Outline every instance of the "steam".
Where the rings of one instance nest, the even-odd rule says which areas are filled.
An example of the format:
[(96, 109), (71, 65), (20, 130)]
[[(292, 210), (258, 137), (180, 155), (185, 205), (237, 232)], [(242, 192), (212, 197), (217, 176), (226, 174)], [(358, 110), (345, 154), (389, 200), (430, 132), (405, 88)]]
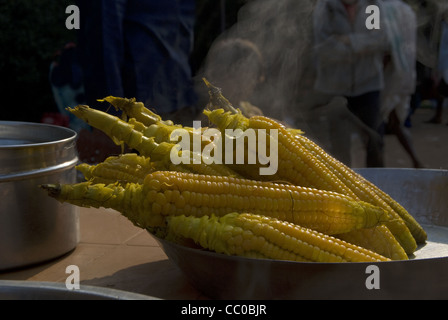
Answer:
[(308, 64), (308, 54), (312, 40), (312, 13), (315, 2), (307, 0), (301, 1), (287, 0), (287, 1), (265, 0), (261, 1), (251, 1), (240, 10), (237, 24), (233, 32), (242, 37), (251, 40), (259, 47), (263, 57), (266, 74), (265, 84), (259, 88), (254, 98), (254, 103), (259, 106), (266, 114), (282, 119), (296, 109), (296, 104), (301, 87), (308, 86), (304, 77)]
[[(311, 95), (314, 82), (314, 70), (312, 62), (312, 16), (315, 0), (250, 0), (239, 10), (237, 23), (216, 39), (209, 52), (208, 58), (213, 54), (214, 48), (227, 39), (243, 39), (252, 42), (259, 50), (263, 65), (264, 81), (258, 84), (253, 93), (248, 99), (251, 104), (261, 109), (264, 114), (283, 121), (294, 119), (303, 118), (308, 111), (309, 106), (315, 104), (308, 102), (317, 98)], [(223, 93), (231, 103), (237, 105), (239, 97), (236, 93), (236, 89), (248, 84), (249, 79), (247, 75), (248, 71), (243, 68), (236, 71), (229, 68), (227, 71), (233, 79), (234, 88), (221, 86), (211, 75), (210, 81), (223, 89)], [(231, 65), (234, 61), (230, 57), (227, 63), (220, 59), (207, 59), (206, 69), (214, 68), (218, 69), (217, 64)]]
[[(250, 103), (260, 108), (264, 114), (280, 120), (290, 125), (303, 130), (311, 138), (317, 141), (331, 153), (339, 153), (338, 158), (350, 159), (348, 154), (342, 155), (341, 150), (345, 149), (351, 132), (358, 132), (363, 140), (367, 130), (347, 109), (343, 99), (333, 101), (332, 97), (314, 91), (315, 71), (313, 57), (313, 11), (317, 0), (250, 0), (239, 10), (237, 23), (218, 38), (210, 50), (222, 40), (239, 38), (249, 40), (257, 46), (262, 57), (265, 78), (263, 83), (259, 84), (249, 99)], [(420, 36), (417, 50), (419, 61), (428, 66), (434, 65), (434, 58), (436, 45), (433, 41), (437, 36), (437, 30), (442, 17), (448, 17), (446, 0), (427, 0), (426, 5), (422, 5), (420, 0), (404, 0), (416, 10), (420, 35), (431, 35), (426, 45)], [(247, 70), (238, 67), (237, 71), (228, 69), (234, 87), (243, 91), (242, 86), (248, 84)], [(235, 89), (223, 87), (223, 94), (236, 106), (239, 101)], [(344, 127), (338, 129), (348, 133), (344, 136), (335, 137), (335, 126)], [(220, 60), (216, 64), (230, 65), (232, 61), (224, 62)], [(213, 66), (214, 61), (208, 61), (208, 66)], [(214, 78), (207, 79), (214, 83)]]

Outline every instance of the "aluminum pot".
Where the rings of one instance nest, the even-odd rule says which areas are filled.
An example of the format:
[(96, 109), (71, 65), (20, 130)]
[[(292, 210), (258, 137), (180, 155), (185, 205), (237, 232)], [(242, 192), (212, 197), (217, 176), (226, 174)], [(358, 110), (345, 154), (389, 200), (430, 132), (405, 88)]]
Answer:
[(0, 271), (34, 264), (55, 258), (67, 253), (75, 248), (79, 241), (79, 220), (77, 207), (59, 203), (48, 197), (44, 191), (39, 188), (39, 184), (52, 183), (76, 183), (76, 171), (74, 167), (78, 161), (76, 146), (76, 132), (67, 128), (43, 124), (24, 122), (0, 121)]

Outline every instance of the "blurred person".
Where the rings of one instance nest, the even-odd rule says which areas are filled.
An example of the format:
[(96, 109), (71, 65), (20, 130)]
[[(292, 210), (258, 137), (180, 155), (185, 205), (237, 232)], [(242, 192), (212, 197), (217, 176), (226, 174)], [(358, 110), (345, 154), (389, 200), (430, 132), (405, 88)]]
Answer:
[[(77, 4), (80, 11), (80, 28), (78, 32), (78, 46), (80, 61), (82, 68), (86, 105), (115, 114), (115, 110), (106, 103), (98, 103), (97, 100), (109, 95), (136, 99), (142, 102), (164, 118), (170, 118), (174, 121), (180, 121), (182, 116), (191, 114), (191, 107), (196, 103), (189, 60), (193, 45), (193, 39), (195, 15), (195, 0), (138, 1), (134, 0), (78, 0)], [(83, 131), (79, 138), (86, 144), (91, 143), (99, 134), (94, 129), (90, 132)], [(112, 146), (105, 146), (103, 150), (93, 150), (90, 159), (100, 160), (110, 152)], [(176, 115), (179, 119), (174, 119)]]
[[(314, 44), (316, 68), (316, 73), (315, 89), (323, 94), (338, 96), (344, 96), (347, 100), (347, 108), (370, 128), (378, 133), (382, 139), (378, 142), (369, 139), (366, 152), (367, 156), (366, 163), (368, 167), (384, 167), (383, 152), (383, 142), (384, 128), (380, 110), (380, 93), (384, 86), (383, 59), (385, 54), (389, 49), (389, 43), (383, 28), (370, 30), (366, 26), (366, 8), (370, 5), (376, 5), (380, 7), (379, 1), (373, 0), (319, 0), (316, 5), (313, 16)], [(383, 24), (381, 19), (380, 26)]]
[(385, 86), (381, 94), (381, 112), (385, 123), (387, 123), (387, 131), (395, 134), (401, 144), (409, 155), (415, 168), (422, 168), (423, 166), (414, 148), (411, 135), (405, 126), (405, 121), (410, 112), (411, 98), (416, 89), (416, 79), (417, 75), (416, 64), (416, 50), (417, 22), (416, 15), (410, 6), (401, 0), (385, 0), (382, 7), (385, 18), (386, 30), (391, 46), (391, 52), (385, 59)]
[(83, 72), (87, 103), (97, 105), (96, 100), (107, 95), (112, 95), (129, 98), (134, 97), (159, 113), (170, 113), (194, 104), (194, 94), (192, 90), (192, 78), (189, 60), (193, 45), (193, 32), (195, 17), (195, 0), (140, 1), (134, 0), (102, 0), (96, 1), (78, 0), (81, 20), (79, 32), (78, 45)]
[(445, 100), (448, 96), (448, 9), (445, 8), (445, 12), (442, 19), (440, 29), (440, 34), (439, 53), (437, 61), (436, 78), (437, 83), (436, 96), (436, 109), (435, 114), (432, 119), (430, 119), (429, 123), (442, 123), (443, 109)]
[(436, 110), (434, 116), (426, 122), (433, 123), (442, 123), (443, 104), (446, 96), (447, 96), (446, 79), (443, 75), (447, 62), (447, 57), (446, 40), (442, 40), (447, 37), (446, 26), (448, 19), (448, 3), (444, 0), (407, 0), (417, 14), (417, 49), (418, 71), (423, 70), (420, 73), (422, 81), (419, 81), (415, 96), (416, 108), (422, 100), (431, 100), (436, 102)]
[(412, 127), (412, 117), (420, 106), (423, 100), (428, 98), (431, 99), (435, 96), (437, 96), (433, 93), (437, 91), (436, 90), (432, 76), (432, 70), (417, 60), (416, 63), (416, 84), (414, 93), (411, 96), (410, 106), (408, 114), (405, 120), (405, 127), (410, 128)]

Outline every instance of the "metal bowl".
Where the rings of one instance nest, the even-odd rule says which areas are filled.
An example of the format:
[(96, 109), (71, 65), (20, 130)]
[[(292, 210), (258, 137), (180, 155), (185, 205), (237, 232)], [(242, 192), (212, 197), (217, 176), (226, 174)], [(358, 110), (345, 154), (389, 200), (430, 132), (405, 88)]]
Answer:
[(62, 283), (39, 281), (27, 281), (5, 280), (0, 280), (0, 300), (159, 300), (153, 297), (115, 289), (93, 286), (81, 285), (79, 289), (75, 289), (71, 290), (67, 289), (66, 285)]
[(75, 131), (62, 127), (35, 123), (0, 121), (0, 196), (1, 200), (0, 213), (0, 271), (34, 264), (60, 256), (75, 248), (79, 240), (79, 226), (78, 209), (74, 206), (59, 203), (46, 197), (44, 191), (39, 188), (40, 184), (59, 182), (64, 183), (76, 183), (76, 171), (74, 167), (78, 160), (75, 140), (77, 135)]
[[(361, 169), (357, 171), (388, 193), (402, 204), (424, 227), (428, 234), (427, 244), (419, 248), (410, 260), (375, 263), (305, 263), (271, 260), (254, 259), (230, 256), (182, 246), (156, 238), (165, 253), (182, 271), (195, 287), (208, 297), (216, 299), (448, 299), (448, 170), (400, 169)], [(375, 286), (371, 287), (372, 277), (375, 277)], [(370, 269), (372, 265), (376, 265), (374, 273)]]

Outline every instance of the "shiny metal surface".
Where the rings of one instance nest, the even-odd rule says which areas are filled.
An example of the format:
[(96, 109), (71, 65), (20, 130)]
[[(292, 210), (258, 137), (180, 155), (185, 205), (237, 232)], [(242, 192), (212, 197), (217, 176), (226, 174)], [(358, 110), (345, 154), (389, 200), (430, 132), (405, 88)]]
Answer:
[(92, 286), (80, 285), (80, 288), (71, 290), (67, 289), (64, 283), (60, 283), (37, 281), (26, 281), (4, 280), (0, 280), (0, 300), (159, 300), (153, 297), (134, 293), (115, 289)]
[(2, 203), (0, 207), (0, 270), (4, 270), (28, 265), (44, 261), (64, 254), (75, 248), (79, 240), (79, 226), (78, 211), (76, 207), (59, 203), (45, 196), (45, 192), (39, 188), (40, 184), (57, 182), (72, 183), (76, 181), (76, 172), (74, 167), (78, 160), (76, 146), (76, 132), (66, 128), (35, 123), (0, 121), (0, 196)]
[(420, 248), (410, 260), (375, 263), (378, 288), (369, 289), (368, 284), (371, 280), (370, 263), (299, 263), (283, 261), (259, 260), (237, 257), (231, 257), (201, 250), (184, 247), (158, 239), (157, 240), (169, 258), (176, 263), (195, 287), (209, 297), (217, 299), (448, 299), (448, 170), (388, 169), (359, 169), (360, 173), (383, 189), (396, 199), (413, 214), (420, 223), (424, 224), (428, 234), (428, 243)]

